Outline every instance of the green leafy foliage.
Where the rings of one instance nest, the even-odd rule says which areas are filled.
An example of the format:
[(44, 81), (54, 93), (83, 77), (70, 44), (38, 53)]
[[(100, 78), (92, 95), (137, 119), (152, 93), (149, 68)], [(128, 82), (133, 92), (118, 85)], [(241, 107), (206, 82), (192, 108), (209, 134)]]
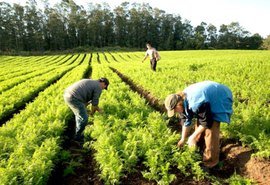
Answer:
[(243, 177), (235, 173), (234, 173), (230, 178), (225, 181), (228, 183), (230, 184), (228, 185), (252, 185), (257, 184), (253, 182), (253, 181)]
[[(113, 72), (107, 67), (112, 66), (160, 100), (159, 104), (163, 104), (166, 95), (181, 90), (192, 83), (204, 80), (213, 80), (227, 85), (232, 89), (234, 97), (234, 112), (231, 125), (222, 124), (222, 134), (226, 137), (236, 138), (245, 144), (254, 148), (256, 152), (254, 156), (269, 158), (270, 145), (269, 140), (270, 127), (269, 120), (269, 103), (270, 95), (268, 89), (269, 83), (269, 51), (230, 51), (186, 51), (160, 52), (162, 59), (158, 64), (156, 73), (151, 72), (149, 63), (139, 63), (144, 54), (143, 52), (121, 53), (114, 53), (92, 54), (93, 79), (105, 76), (110, 79), (109, 89), (102, 94), (100, 105), (104, 112), (103, 114), (96, 113), (93, 117), (89, 117), (89, 122), (93, 124), (87, 126), (85, 133), (86, 142), (83, 146), (93, 148), (95, 152), (95, 157), (101, 172), (100, 176), (106, 184), (119, 184), (124, 174), (139, 170), (146, 179), (153, 180), (160, 184), (170, 184), (176, 179), (175, 170), (180, 171), (183, 175), (192, 177), (196, 181), (206, 178), (211, 180), (214, 184), (218, 184), (218, 180), (208, 176), (200, 167), (201, 158), (197, 151), (188, 149), (186, 145), (183, 149), (177, 149), (176, 144), (180, 136), (168, 128), (166, 116), (155, 111), (148, 106), (144, 99), (134, 92)], [(29, 57), (2, 57), (0, 65), (4, 69), (0, 73), (0, 84), (12, 82), (21, 88), (13, 87), (20, 92), (18, 96), (11, 93), (3, 98), (3, 102), (8, 97), (11, 102), (4, 103), (1, 113), (9, 114), (7, 110), (16, 110), (17, 103), (27, 102), (27, 98), (31, 98), (31, 88), (36, 91), (40, 84), (33, 81), (27, 85), (31, 80), (23, 81), (27, 76), (46, 84), (48, 79), (56, 75), (52, 72), (42, 77), (34, 74), (43, 74), (42, 71), (35, 72), (30, 69), (20, 72), (21, 69), (33, 64), (33, 69), (42, 69), (45, 73), (48, 69), (69, 71), (58, 81), (41, 92), (35, 100), (27, 105), (25, 109), (16, 115), (0, 128), (0, 184), (46, 184), (56, 161), (62, 160), (67, 166), (63, 174), (73, 174), (75, 169), (81, 165), (81, 159), (71, 160), (66, 152), (59, 158), (62, 135), (67, 122), (73, 114), (64, 103), (62, 96), (64, 90), (67, 86), (80, 79), (89, 67), (90, 54), (81, 64), (82, 56), (53, 57), (36, 57), (26, 61)], [(250, 181), (235, 174), (225, 183), (234, 184), (249, 184)], [(13, 75), (9, 74), (7, 64), (14, 69), (12, 71)], [(18, 81), (5, 81), (16, 76)], [(3, 90), (2, 96), (14, 88)]]
[[(187, 152), (189, 155), (185, 164), (182, 164), (183, 171), (188, 175), (194, 175), (196, 180), (203, 179), (205, 174), (198, 170), (198, 154), (192, 153), (186, 148), (182, 150), (177, 149), (176, 144), (180, 136), (169, 129), (167, 125), (166, 116), (160, 114), (152, 110), (139, 95), (131, 91), (128, 86), (123, 83), (120, 78), (109, 69), (105, 64), (98, 68), (101, 64), (93, 63), (93, 72), (92, 77), (97, 78), (101, 76), (110, 76), (110, 84), (109, 90), (104, 92), (99, 105), (104, 109), (104, 114), (94, 114), (93, 124), (87, 127), (85, 131), (85, 135), (89, 140), (85, 146), (93, 147), (96, 152), (95, 158), (99, 165), (101, 178), (108, 184), (118, 184), (122, 175), (127, 172), (131, 172), (136, 170), (136, 166), (144, 165), (144, 170), (141, 172), (145, 178), (156, 181), (159, 184), (170, 184), (177, 177), (172, 172), (173, 168), (177, 167), (181, 161), (182, 153)], [(180, 157), (180, 160), (176, 157)]]
[[(58, 82), (52, 85), (42, 92), (39, 95), (33, 102), (28, 104), (24, 110), (17, 114), (4, 125), (0, 129), (0, 178), (0, 184), (46, 184), (48, 179), (60, 153), (61, 138), (66, 124), (66, 120), (71, 113), (62, 98), (64, 89), (69, 85), (82, 78), (85, 73), (88, 69), (88, 61), (90, 56), (87, 56), (82, 64), (78, 65), (80, 61), (78, 61), (72, 66), (72, 70), (64, 75)], [(82, 56), (77, 59), (82, 60), (83, 56)]]
[[(256, 151), (265, 157), (269, 157), (269, 152), (263, 148), (264, 145), (268, 146), (263, 137), (259, 136), (263, 131), (268, 136), (270, 132), (270, 113), (269, 104), (270, 94), (268, 88), (270, 85), (270, 64), (269, 51), (255, 51), (222, 50), (218, 51), (172, 51), (160, 52), (163, 61), (157, 63), (157, 73), (151, 73), (149, 63), (143, 63), (135, 62), (131, 65), (125, 65), (124, 61), (111, 63), (110, 65), (132, 80), (136, 84), (142, 87), (161, 101), (158, 103), (162, 105), (164, 100), (167, 95), (182, 90), (189, 85), (200, 81), (209, 80), (216, 81), (226, 85), (232, 90), (234, 99), (233, 107), (234, 113), (232, 117), (230, 125), (225, 124), (221, 124), (221, 128), (223, 136), (240, 140), (244, 143), (254, 147)], [(143, 58), (144, 52), (135, 53)], [(134, 56), (134, 61), (138, 60)]]

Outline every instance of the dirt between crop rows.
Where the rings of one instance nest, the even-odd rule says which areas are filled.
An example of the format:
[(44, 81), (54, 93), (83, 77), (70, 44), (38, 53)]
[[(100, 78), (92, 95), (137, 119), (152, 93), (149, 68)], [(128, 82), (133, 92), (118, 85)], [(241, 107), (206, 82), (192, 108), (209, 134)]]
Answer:
[(261, 185), (269, 185), (270, 183), (270, 161), (265, 159), (259, 159), (251, 156), (253, 152), (250, 148), (241, 146), (241, 145), (233, 143), (230, 143), (222, 147), (221, 154), (225, 156), (226, 165), (229, 166), (233, 167), (234, 169), (237, 173), (250, 179), (252, 179), (256, 182)]
[[(256, 182), (260, 185), (269, 185), (270, 179), (270, 162), (266, 160), (260, 160), (255, 158), (251, 158), (252, 151), (249, 147), (244, 147), (234, 141), (223, 141), (220, 156), (220, 161), (224, 164), (220, 169), (210, 174), (218, 178), (222, 182), (228, 178), (236, 172), (236, 173), (254, 180)], [(98, 165), (94, 158), (94, 151), (85, 150), (81, 147), (72, 145), (71, 144), (69, 150), (74, 158), (80, 156), (82, 159), (81, 166), (75, 169), (75, 173), (69, 175), (65, 177), (61, 177), (61, 174), (59, 174), (58, 179), (49, 183), (53, 185), (91, 185), (102, 185), (105, 183), (99, 178), (99, 173)], [(149, 181), (142, 176), (141, 171), (145, 170), (144, 166), (139, 164), (136, 168), (136, 171), (132, 173), (126, 174), (120, 179), (121, 184), (128, 185), (156, 185), (157, 183), (153, 181)], [(170, 184), (175, 185), (209, 185), (211, 184), (208, 180), (204, 180), (197, 182), (192, 179), (192, 177), (186, 177), (182, 174), (176, 169), (172, 169), (172, 173), (176, 175), (177, 179)]]
[[(253, 158), (251, 157), (253, 150), (247, 147), (242, 146), (241, 143), (234, 140), (226, 140), (221, 139), (220, 163), (223, 164), (218, 170), (210, 173), (222, 181), (228, 178), (235, 173), (239, 174), (253, 180), (260, 185), (270, 185), (270, 161), (268, 160)], [(98, 166), (93, 156), (94, 151), (86, 151), (79, 147), (71, 145), (69, 149), (74, 156), (80, 155), (83, 161), (81, 161), (82, 165), (75, 170), (75, 174), (63, 178), (59, 177), (56, 181), (50, 183), (52, 184), (79, 185), (101, 185), (105, 183), (100, 179)], [(115, 69), (111, 68), (125, 82), (135, 91), (145, 98), (152, 107), (162, 113), (166, 110), (163, 105), (158, 104), (159, 100), (152, 96), (151, 94), (135, 84), (128, 78)], [(140, 171), (146, 170), (142, 165), (138, 165), (135, 172), (129, 174), (125, 174), (120, 180), (123, 185), (154, 185), (158, 183), (145, 179), (142, 175)], [(175, 185), (210, 185), (211, 183), (205, 180), (198, 182), (194, 181), (191, 177), (186, 177), (176, 169), (172, 169), (172, 173), (176, 174), (177, 179), (170, 184)], [(174, 131), (181, 132), (181, 127), (176, 122), (169, 125)]]

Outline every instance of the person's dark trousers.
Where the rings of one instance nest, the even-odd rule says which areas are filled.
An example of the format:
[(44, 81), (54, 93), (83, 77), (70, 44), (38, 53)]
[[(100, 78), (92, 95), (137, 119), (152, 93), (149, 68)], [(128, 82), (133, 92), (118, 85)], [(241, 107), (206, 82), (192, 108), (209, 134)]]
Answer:
[(156, 71), (156, 68), (157, 62), (155, 58), (154, 58), (150, 60), (151, 69), (154, 71)]
[(64, 99), (66, 103), (73, 112), (75, 115), (76, 127), (74, 139), (77, 141), (82, 142), (84, 137), (83, 136), (83, 132), (87, 123), (88, 123), (88, 116), (86, 108), (84, 103), (81, 102), (77, 99), (68, 94), (65, 94), (64, 97)]

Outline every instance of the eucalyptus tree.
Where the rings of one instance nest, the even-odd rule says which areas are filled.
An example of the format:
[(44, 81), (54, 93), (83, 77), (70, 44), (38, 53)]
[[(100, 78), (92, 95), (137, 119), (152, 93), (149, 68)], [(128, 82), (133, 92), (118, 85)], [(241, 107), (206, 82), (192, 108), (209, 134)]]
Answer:
[(88, 17), (87, 12), (82, 6), (79, 13), (79, 14), (77, 26), (78, 26), (78, 33), (77, 42), (77, 46), (84, 46), (88, 45), (87, 38), (88, 38), (87, 31), (87, 26), (88, 22), (87, 15)]
[(173, 40), (174, 36), (173, 31), (175, 19), (173, 15), (171, 14), (165, 14), (162, 16), (160, 32), (161, 44), (160, 49), (167, 50), (172, 50), (173, 48)]
[(157, 31), (160, 23), (157, 23), (153, 15), (154, 14), (154, 10), (148, 3), (144, 3), (140, 5), (139, 12), (141, 16), (141, 22), (142, 24), (140, 28), (141, 30), (139, 36), (139, 44), (141, 47), (145, 47), (145, 43), (147, 42), (151, 42), (154, 47), (157, 47), (159, 43), (155, 41), (158, 35), (157, 36)]
[(217, 29), (213, 24), (209, 24), (206, 29), (207, 33), (206, 44), (207, 42), (207, 47), (212, 49), (216, 48), (217, 43), (218, 39)]
[(206, 40), (207, 36), (206, 31), (206, 25), (208, 25), (204, 22), (201, 22), (201, 24), (195, 27), (194, 30), (194, 39), (195, 49), (205, 49), (206, 47)]
[(64, 9), (64, 13), (66, 14), (66, 26), (68, 42), (67, 45), (68, 48), (74, 48), (79, 46), (83, 46), (87, 45), (87, 23), (88, 25), (87, 12), (83, 6), (79, 6), (72, 0), (67, 1), (69, 2), (63, 1), (61, 4)]
[(182, 21), (182, 19), (180, 15), (178, 15), (175, 17), (174, 30), (174, 49), (179, 50), (179, 49), (183, 49), (183, 39), (184, 39), (183, 37), (184, 25)]
[(43, 14), (43, 28), (42, 33), (43, 31), (44, 47), (43, 45), (44, 49), (44, 50), (48, 50), (52, 49), (50, 47), (50, 34), (48, 28), (48, 19), (50, 11), (50, 5), (49, 0), (42, 0), (42, 4)]
[(180, 15), (168, 14), (164, 11), (157, 8), (153, 8), (147, 3), (135, 3), (123, 2), (112, 10), (108, 3), (98, 4), (89, 3), (87, 9), (82, 6), (77, 5), (74, 0), (62, 0), (51, 7), (48, 0), (41, 0), (43, 7), (37, 4), (37, 0), (27, 0), (25, 5), (13, 4), (13, 6), (8, 3), (0, 2), (0, 51), (22, 51), (65, 50), (83, 46), (98, 47), (114, 46), (137, 48), (144, 48), (147, 41), (151, 42), (153, 46), (160, 50), (191, 49), (205, 49), (209, 48), (226, 49), (259, 49), (263, 39), (258, 33), (251, 36), (249, 32), (242, 28), (238, 22), (233, 22), (228, 25), (222, 24), (218, 32), (216, 27), (211, 24), (202, 23), (194, 28), (187, 19), (183, 21)]
[(46, 11), (48, 18), (46, 26), (47, 30), (46, 33), (46, 43), (47, 47), (51, 50), (61, 50), (66, 49), (65, 40), (67, 38), (66, 33), (67, 35), (65, 23), (65, 19), (57, 7), (55, 8), (50, 8), (46, 10)]
[(156, 8), (154, 8), (153, 11), (153, 16), (152, 29), (151, 27), (152, 31), (152, 36), (154, 39), (152, 40), (152, 44), (158, 49), (160, 49), (160, 44), (162, 40), (161, 38), (162, 34), (161, 36), (161, 31), (162, 19), (166, 12), (163, 10)]
[(12, 43), (14, 43), (13, 46), (16, 51), (20, 51), (24, 50), (24, 37), (25, 33), (24, 16), (24, 11), (25, 13), (24, 7), (18, 4), (13, 4), (12, 25), (13, 25), (12, 34)]
[(227, 48), (229, 37), (229, 33), (230, 35), (228, 28), (228, 26), (224, 24), (222, 24), (219, 29), (219, 34), (217, 46), (218, 49), (222, 49)]
[(115, 41), (114, 28), (114, 15), (110, 8), (110, 7), (107, 3), (103, 3), (103, 10), (102, 8), (103, 14), (103, 20), (101, 24), (102, 24), (103, 28), (104, 31), (101, 33), (102, 39), (102, 46), (113, 46)]
[(80, 16), (81, 7), (76, 4), (73, 0), (69, 0), (66, 4), (65, 2), (67, 14), (67, 25), (68, 45), (69, 48), (74, 48), (78, 46), (79, 44), (79, 39), (77, 39), (81, 36), (79, 34), (80, 32), (81, 34), (80, 29), (83, 29), (79, 27), (80, 25)]
[(88, 45), (94, 47), (101, 47), (105, 46), (104, 41), (104, 33), (105, 29), (104, 24), (104, 12), (101, 4), (95, 4), (95, 5), (91, 3), (90, 5), (89, 3), (89, 8), (88, 23), (87, 27)]
[(270, 35), (268, 35), (263, 41), (262, 48), (265, 49), (270, 50)]
[(142, 28), (142, 23), (141, 19), (142, 19), (141, 15), (140, 15), (138, 7), (140, 5), (137, 3), (133, 3), (132, 9), (131, 7), (128, 12), (129, 16), (127, 28), (127, 30), (129, 34), (128, 43), (126, 44), (130, 47), (135, 47), (139, 48), (142, 47), (139, 37), (140, 37)]
[(180, 32), (181, 35), (178, 45), (179, 48), (181, 44), (181, 49), (187, 50), (188, 49), (194, 49), (194, 38), (193, 27), (190, 22), (186, 18), (182, 24), (181, 34)]
[(14, 26), (12, 19), (12, 6), (8, 3), (4, 2), (0, 2), (0, 50), (5, 51), (11, 51), (9, 50), (13, 49), (12, 35), (13, 24)]
[(128, 39), (129, 38), (128, 33), (127, 21), (129, 16), (128, 13), (128, 8), (129, 4), (128, 2), (124, 2), (119, 6), (117, 6), (114, 10), (114, 27), (115, 39), (115, 44), (118, 46), (125, 47), (127, 46), (127, 42), (126, 42)]
[(42, 32), (43, 34), (43, 21), (41, 12), (42, 12), (39, 8), (38, 10), (37, 4), (35, 0), (29, 0), (26, 2), (24, 18), (25, 24), (25, 33), (24, 50), (28, 51), (37, 50), (35, 51), (42, 50), (43, 48), (44, 42)]
[(243, 49), (252, 49), (252, 50), (260, 48), (259, 49), (263, 48), (261, 47), (263, 44), (263, 38), (257, 33), (253, 34), (252, 36), (248, 37), (244, 37), (243, 40), (244, 46), (243, 44)]
[(223, 24), (220, 26), (218, 44), (218, 48), (225, 49), (244, 49), (243, 42), (243, 38), (248, 37), (250, 33), (243, 28), (242, 28), (238, 22), (233, 22), (228, 25), (225, 25)]

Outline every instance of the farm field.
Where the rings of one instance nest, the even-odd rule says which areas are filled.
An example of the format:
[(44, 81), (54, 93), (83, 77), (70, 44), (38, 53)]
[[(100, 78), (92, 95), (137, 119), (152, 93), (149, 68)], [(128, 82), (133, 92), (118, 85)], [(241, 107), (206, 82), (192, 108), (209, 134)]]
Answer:
[[(141, 62), (145, 52), (98, 52), (71, 55), (22, 57), (0, 56), (0, 119), (1, 123), (0, 132), (0, 184), (199, 184), (238, 184), (267, 184), (270, 180), (270, 51), (247, 51), (225, 50), (223, 51), (160, 51), (161, 59), (158, 63), (156, 72), (151, 72), (149, 61)], [(175, 119), (168, 119), (162, 103), (167, 95), (183, 89), (188, 85), (202, 80), (212, 80), (225, 84), (231, 88), (234, 98), (232, 121), (230, 125), (223, 123), (221, 129), (222, 134), (221, 151), (221, 162), (219, 170), (210, 174), (206, 173), (199, 168), (200, 156), (198, 152), (187, 148), (177, 149), (176, 144), (180, 136), (181, 127)], [(83, 148), (79, 149), (70, 144), (69, 132), (74, 124), (72, 113), (63, 101), (63, 93), (65, 88), (79, 79), (86, 78), (97, 79), (105, 75), (110, 81), (109, 90), (103, 92), (100, 101), (100, 106), (105, 112), (101, 114), (96, 113), (93, 117), (89, 117), (89, 124), (85, 131), (86, 139)]]

